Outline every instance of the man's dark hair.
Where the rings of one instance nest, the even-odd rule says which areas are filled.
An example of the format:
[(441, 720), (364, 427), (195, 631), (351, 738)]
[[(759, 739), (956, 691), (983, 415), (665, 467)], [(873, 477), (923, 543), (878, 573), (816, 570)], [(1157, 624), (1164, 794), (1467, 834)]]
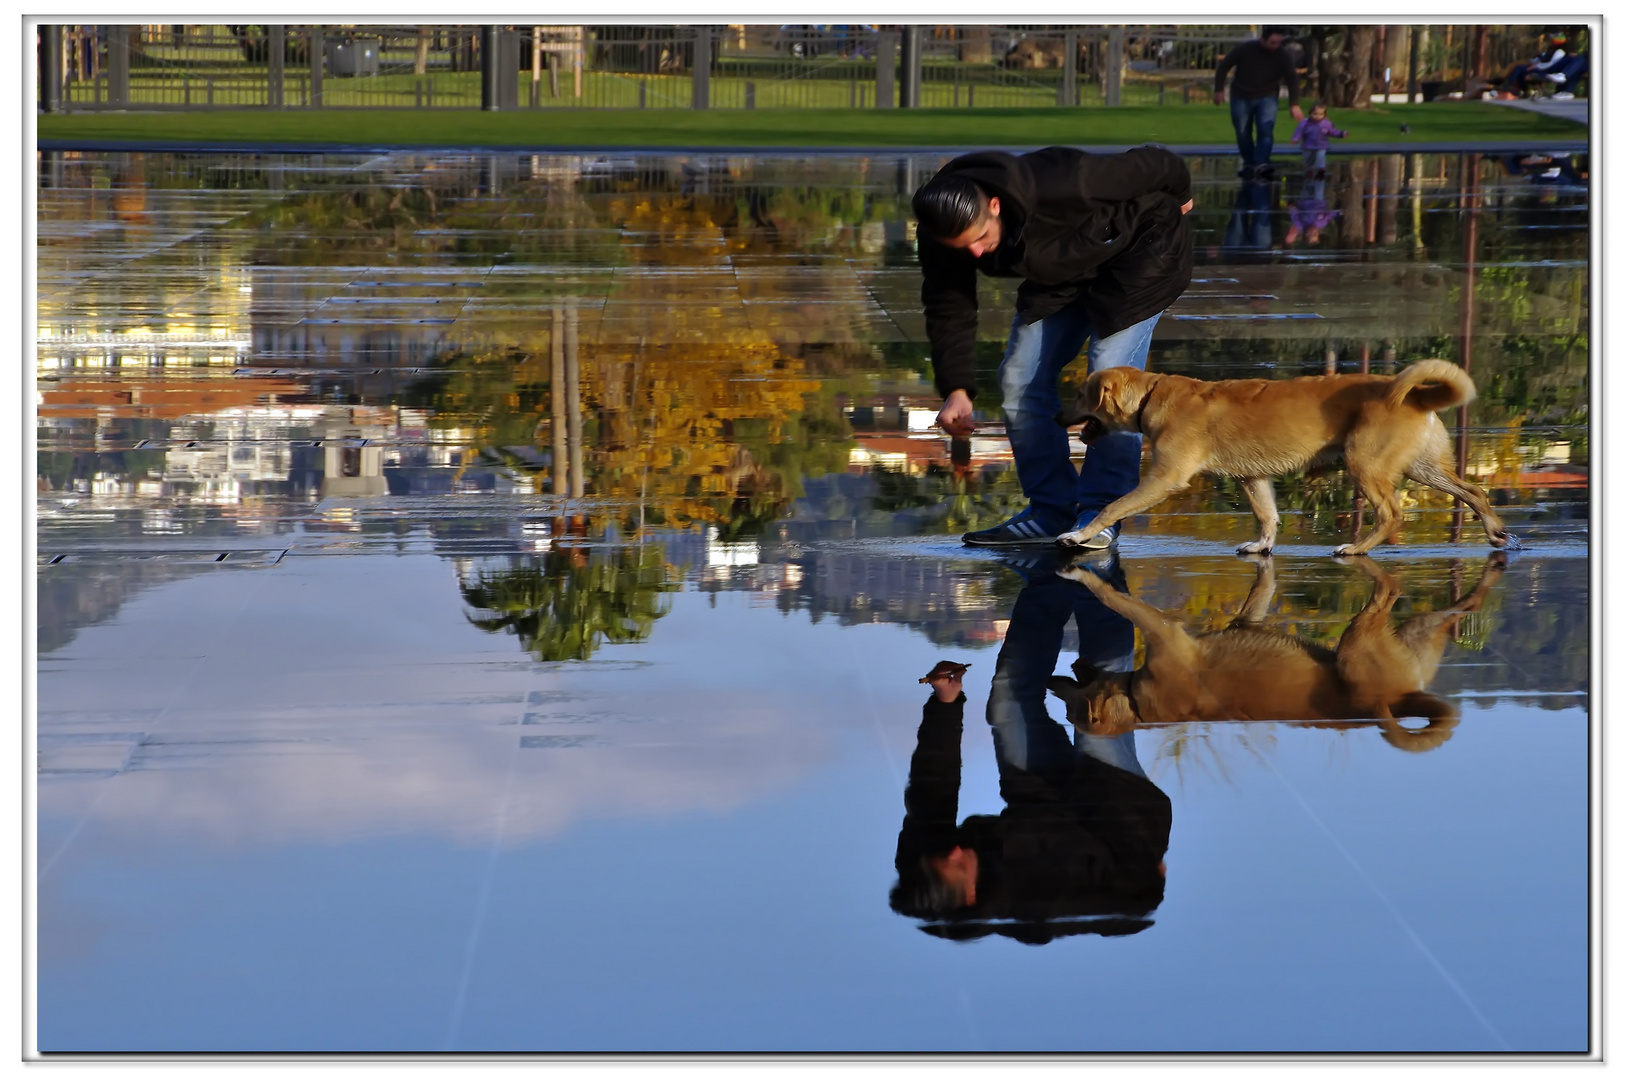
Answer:
[(983, 218), (990, 198), (977, 184), (964, 176), (940, 173), (924, 184), (913, 195), (912, 210), (921, 228), (937, 239), (949, 239), (960, 235)]
[(1286, 40), (1293, 37), (1293, 27), (1278, 25), (1270, 25), (1264, 27), (1260, 36), (1262, 40), (1273, 35), (1278, 35), (1282, 37)]

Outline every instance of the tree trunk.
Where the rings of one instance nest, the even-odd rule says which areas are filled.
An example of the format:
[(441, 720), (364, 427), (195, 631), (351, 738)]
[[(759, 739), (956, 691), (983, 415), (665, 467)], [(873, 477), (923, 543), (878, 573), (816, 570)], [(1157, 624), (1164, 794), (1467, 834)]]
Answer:
[(1314, 32), (1318, 47), (1319, 99), (1331, 107), (1341, 107), (1345, 101), (1346, 65), (1344, 28), (1337, 26), (1318, 26)]
[(430, 42), (428, 26), (419, 25), (415, 51), (413, 72), (415, 76), (422, 77), (427, 73), (427, 64)]
[(1377, 33), (1375, 25), (1350, 25), (1345, 28), (1346, 51), (1346, 84), (1342, 108), (1368, 109), (1371, 105), (1372, 70)]

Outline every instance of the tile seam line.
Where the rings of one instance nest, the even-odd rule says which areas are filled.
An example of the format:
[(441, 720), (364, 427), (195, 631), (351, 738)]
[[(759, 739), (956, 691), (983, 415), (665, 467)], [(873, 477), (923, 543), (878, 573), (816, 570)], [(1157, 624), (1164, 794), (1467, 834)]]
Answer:
[(1301, 793), (1276, 766), (1269, 757), (1262, 755), (1261, 759), (1321, 831), (1325, 834), (1367, 887), (1380, 901), (1427, 962), (1432, 966), (1480, 1024), (1507, 1053), (1515, 1051), (1502, 1034), (1480, 1010), (1465, 990), (1424, 942), (1395, 905), (1333, 831), (1312, 808)]
[[(962, 154), (992, 147), (1018, 152), (1040, 149), (1045, 144), (1014, 144), (986, 143), (947, 145), (743, 145), (547, 144), (477, 145), (450, 143), (325, 143), (177, 140), (128, 140), (97, 138), (39, 138), (35, 150), (215, 153), (387, 154), (397, 152), (556, 154), (585, 153), (651, 155), (712, 155), (753, 154), (765, 156), (935, 154)], [(1357, 143), (1330, 150), (1333, 154), (1346, 156), (1379, 153), (1503, 153), (1525, 150), (1589, 150), (1591, 141), (1586, 135), (1574, 138), (1530, 139), (1424, 143)], [(1236, 156), (1236, 145), (1216, 143), (1162, 145), (1174, 152), (1196, 156)], [(1060, 144), (1100, 152), (1124, 151), (1150, 143), (1079, 143)]]

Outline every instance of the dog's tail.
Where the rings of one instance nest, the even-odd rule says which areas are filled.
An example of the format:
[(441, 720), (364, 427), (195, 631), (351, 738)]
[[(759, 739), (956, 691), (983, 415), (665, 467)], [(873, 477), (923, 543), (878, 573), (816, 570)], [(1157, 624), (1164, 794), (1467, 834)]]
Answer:
[(1476, 388), (1470, 376), (1453, 362), (1439, 359), (1428, 359), (1415, 362), (1393, 379), (1386, 401), (1393, 409), (1405, 405), (1432, 413), (1472, 401), (1476, 395)]

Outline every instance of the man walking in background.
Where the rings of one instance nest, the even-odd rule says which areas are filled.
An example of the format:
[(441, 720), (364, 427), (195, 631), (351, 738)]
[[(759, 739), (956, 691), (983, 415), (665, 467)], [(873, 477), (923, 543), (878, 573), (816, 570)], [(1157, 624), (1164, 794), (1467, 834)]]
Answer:
[[(952, 437), (972, 434), (979, 275), (1025, 279), (1017, 291), (1016, 313), (998, 375), (1000, 402), (1019, 480), (1030, 506), (1004, 524), (963, 535), (969, 545), (1053, 544), (1057, 536), (1092, 519), (1098, 511), (1134, 488), (1139, 481), (1141, 436), (1131, 432), (1114, 432), (1092, 442), (1078, 473), (1071, 463), (1067, 431), (1054, 420), (1061, 408), (1058, 377), (1088, 343), (1089, 370), (1126, 365), (1144, 368), (1157, 318), (1188, 286), (1192, 268), (1192, 232), (1184, 216), (1192, 207), (1190, 174), (1182, 158), (1163, 148), (1147, 146), (1116, 154), (1093, 154), (1057, 146), (1022, 155), (994, 152), (968, 154), (951, 161), (914, 194), (924, 311), (937, 390), (945, 397), (937, 422)], [(1109, 548), (1119, 537), (1116, 524), (1080, 546), (1090, 549)]]
[(1227, 74), (1233, 72), (1231, 91), (1231, 114), (1242, 162), (1239, 175), (1245, 178), (1268, 179), (1271, 175), (1270, 158), (1280, 87), (1287, 86), (1291, 114), (1297, 122), (1305, 117), (1298, 103), (1299, 86), (1292, 56), (1283, 46), (1289, 29), (1279, 26), (1267, 26), (1260, 38), (1241, 43), (1229, 52), (1217, 67), (1214, 88), (1214, 102), (1219, 105), (1225, 98)]

